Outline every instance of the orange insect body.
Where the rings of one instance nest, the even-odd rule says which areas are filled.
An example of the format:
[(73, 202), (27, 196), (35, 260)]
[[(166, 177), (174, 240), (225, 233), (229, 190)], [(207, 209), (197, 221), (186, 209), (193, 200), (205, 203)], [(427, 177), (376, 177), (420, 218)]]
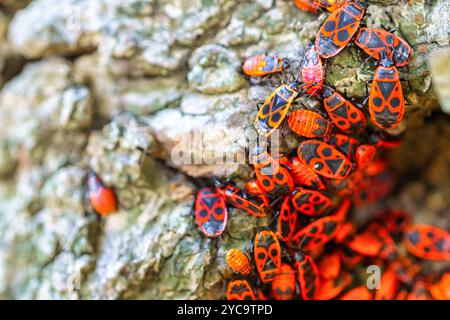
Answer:
[(289, 108), (298, 94), (298, 84), (295, 82), (280, 86), (268, 97), (258, 111), (255, 121), (255, 127), (259, 135), (262, 135), (268, 137), (276, 130), (286, 117)]
[(340, 94), (336, 91), (326, 87), (324, 90), (324, 105), (327, 112), (336, 127), (340, 130), (348, 134), (353, 133), (357, 133), (364, 129), (366, 124), (366, 120), (363, 112), (347, 100)]
[(403, 118), (405, 106), (405, 101), (398, 71), (396, 67), (392, 65), (392, 61), (386, 58), (385, 57), (377, 68), (374, 75), (368, 102), (370, 115), (372, 120), (375, 125), (382, 129), (392, 129), (398, 126)]
[(116, 211), (117, 209), (117, 199), (114, 191), (110, 188), (105, 187), (102, 181), (98, 175), (94, 171), (90, 170), (87, 176), (88, 196), (91, 204), (95, 211), (101, 215), (106, 216)]
[(440, 278), (438, 282), (430, 286), (430, 292), (433, 298), (437, 300), (450, 300), (450, 272), (445, 272)]
[(297, 213), (291, 201), (290, 196), (286, 196), (281, 206), (280, 212), (278, 217), (277, 234), (280, 240), (285, 242), (289, 240), (295, 230), (296, 225), (297, 221)]
[(408, 64), (411, 60), (413, 51), (407, 42), (401, 38), (389, 32), (382, 29), (361, 28), (355, 38), (355, 44), (363, 50), (369, 55), (377, 60), (381, 60), (380, 52), (384, 51), (388, 54), (388, 58), (392, 60), (397, 67), (402, 67)]
[(297, 134), (301, 136), (312, 138), (317, 138), (326, 137), (330, 135), (332, 129), (332, 125), (329, 121), (322, 117), (319, 113), (308, 110), (303, 109), (301, 110), (296, 110), (290, 113), (288, 120), (289, 127)]
[(381, 241), (373, 234), (371, 232), (366, 231), (358, 234), (353, 237), (353, 238), (346, 242), (346, 244), (349, 248), (355, 252), (364, 256), (375, 257), (378, 255), (383, 245)]
[(374, 146), (370, 145), (362, 145), (358, 146), (355, 152), (355, 156), (358, 167), (359, 168), (363, 168), (365, 167), (372, 162), (375, 157), (376, 153), (376, 149)]
[(270, 56), (265, 53), (247, 58), (244, 63), (242, 68), (244, 73), (249, 76), (258, 77), (263, 76), (274, 73), (280, 72), (283, 70), (284, 62), (282, 58)]
[(330, 12), (332, 12), (343, 6), (345, 4), (349, 2), (351, 0), (298, 0), (294, 0), (295, 5), (301, 10), (314, 13), (319, 13), (320, 9), (324, 9)]
[(294, 297), (296, 286), (296, 280), (295, 273), (292, 267), (288, 264), (283, 263), (281, 266), (279, 273), (275, 277), (272, 282), (272, 291), (273, 297), (277, 300), (290, 300)]
[(296, 188), (292, 194), (292, 202), (295, 208), (299, 213), (304, 214), (310, 216), (320, 216), (330, 208), (331, 208), (332, 202), (330, 198), (319, 191)]
[(313, 46), (305, 53), (301, 71), (302, 81), (302, 89), (308, 94), (313, 97), (317, 97), (321, 91), (324, 81), (325, 76), (324, 69), (322, 62), (320, 57)]
[(314, 13), (318, 13), (320, 7), (317, 1), (315, 0), (294, 0), (294, 3), (300, 10)]
[(350, 172), (352, 165), (345, 155), (344, 155), (329, 144), (315, 140), (309, 140), (301, 143), (298, 149), (298, 155), (300, 160), (311, 169), (318, 174), (331, 179), (343, 179), (347, 177)]
[(341, 300), (372, 300), (372, 293), (368, 290), (366, 286), (361, 286), (353, 289), (343, 295), (340, 299)]
[(201, 188), (196, 196), (195, 207), (195, 219), (200, 229), (206, 236), (211, 238), (220, 236), (223, 232), (225, 230), (228, 218), (228, 213), (225, 201), (221, 194), (214, 189), (210, 188)]
[(226, 252), (226, 259), (227, 263), (231, 268), (234, 272), (244, 275), (247, 275), (251, 272), (251, 268), (249, 260), (246, 254), (241, 251), (241, 250), (233, 248)]
[(292, 177), (287, 169), (279, 164), (279, 161), (271, 156), (267, 151), (265, 151), (260, 147), (256, 147), (253, 152), (252, 158), (256, 179), (259, 185), (264, 192), (270, 194), (286, 194), (292, 192), (294, 186), (294, 182)]
[(363, 17), (366, 6), (359, 1), (347, 3), (332, 13), (325, 21), (316, 37), (315, 48), (322, 58), (329, 58), (334, 56), (341, 52), (350, 41), (356, 32)]
[(302, 298), (305, 300), (312, 300), (319, 285), (319, 274), (318, 269), (315, 263), (311, 257), (307, 255), (303, 255), (299, 261), (296, 261), (296, 265), (298, 273), (298, 278), (300, 286)]
[(412, 225), (407, 231), (404, 236), (403, 244), (410, 253), (417, 257), (430, 260), (450, 260), (450, 234), (442, 229), (430, 225), (419, 224), (415, 225)]
[(227, 296), (227, 300), (256, 300), (256, 296), (254, 291), (250, 285), (247, 280), (232, 280), (228, 285)]
[(303, 248), (306, 250), (313, 250), (319, 247), (332, 240), (335, 235), (339, 221), (334, 217), (327, 217), (329, 216), (318, 219), (305, 227), (299, 231), (291, 238), (290, 245), (293, 248)]
[(246, 190), (249, 194), (254, 196), (261, 200), (261, 201), (265, 206), (269, 207), (270, 203), (268, 198), (265, 194), (263, 189), (259, 184), (257, 180), (251, 180), (246, 183)]
[(379, 251), (378, 256), (383, 259), (387, 259), (390, 260), (394, 259), (397, 255), (397, 248), (395, 243), (393, 239), (387, 229), (382, 225), (378, 223), (373, 222), (367, 227), (367, 231), (371, 233), (376, 236), (382, 245)]
[(274, 278), (279, 272), (281, 265), (281, 249), (280, 244), (274, 232), (268, 230), (264, 230), (257, 233), (255, 237), (254, 244), (254, 254), (255, 262), (260, 278), (263, 283), (271, 282)]
[(251, 215), (258, 217), (263, 217), (266, 215), (267, 207), (265, 203), (260, 203), (253, 200), (247, 199), (244, 195), (241, 189), (238, 188), (231, 185), (227, 185), (226, 187), (217, 189), (219, 193), (223, 196), (227, 204), (234, 207), (242, 210), (246, 212)]
[(317, 190), (321, 190), (325, 189), (325, 185), (317, 174), (312, 170), (303, 164), (298, 157), (292, 157), (290, 160), (290, 164), (287, 165), (290, 167), (290, 172), (294, 180), (295, 184), (311, 188)]

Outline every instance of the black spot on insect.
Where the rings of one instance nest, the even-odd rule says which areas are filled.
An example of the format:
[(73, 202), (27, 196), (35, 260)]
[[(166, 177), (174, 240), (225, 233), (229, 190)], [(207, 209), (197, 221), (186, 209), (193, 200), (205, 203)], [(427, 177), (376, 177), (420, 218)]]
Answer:
[(407, 239), (412, 243), (410, 244), (417, 245), (420, 241), (420, 234), (417, 232), (412, 232), (407, 235)]
[(324, 27), (325, 31), (330, 32), (332, 32), (336, 27), (336, 23), (333, 21), (327, 21)]
[(326, 235), (330, 235), (336, 228), (337, 224), (336, 223), (332, 221), (329, 221), (324, 224), (324, 228), (323, 228)]
[(346, 40), (347, 38), (348, 40), (349, 35), (348, 31), (344, 29), (342, 30), (340, 30), (337, 35), (338, 40), (342, 42)]
[(331, 156), (332, 152), (331, 148), (325, 148), (322, 150), (322, 154), (327, 157)]
[(398, 98), (394, 97), (395, 98), (392, 98), (390, 102), (391, 106), (395, 108), (396, 107), (400, 105), (400, 100)]
[(380, 107), (382, 103), (382, 99), (378, 97), (375, 97), (372, 101), (375, 106)]
[(276, 112), (278, 113), (274, 113), (271, 117), (271, 121), (274, 122), (278, 122), (281, 118), (281, 117), (280, 113)]

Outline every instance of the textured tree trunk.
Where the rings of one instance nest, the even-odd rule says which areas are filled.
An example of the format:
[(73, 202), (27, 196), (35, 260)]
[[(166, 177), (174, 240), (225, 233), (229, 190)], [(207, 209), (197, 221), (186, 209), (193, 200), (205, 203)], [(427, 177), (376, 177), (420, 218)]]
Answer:
[[(291, 1), (177, 0), (44, 0), (20, 1), (0, 0), (0, 283), (0, 298), (101, 299), (149, 298), (166, 299), (223, 298), (224, 280), (231, 274), (224, 264), (224, 253), (228, 248), (248, 246), (257, 227), (266, 224), (270, 219), (257, 219), (235, 209), (224, 235), (216, 240), (202, 237), (192, 217), (191, 209), (196, 188), (191, 178), (234, 177), (239, 183), (250, 176), (251, 168), (243, 164), (212, 164), (188, 165), (173, 160), (178, 151), (201, 157), (215, 152), (234, 155), (245, 153), (246, 140), (250, 134), (258, 101), (265, 98), (276, 84), (296, 74), (303, 52), (313, 40), (326, 14), (316, 15), (300, 12)], [(406, 142), (392, 154), (392, 167), (400, 176), (399, 187), (376, 208), (390, 207), (408, 209), (418, 222), (426, 222), (449, 228), (450, 188), (450, 128), (449, 123), (450, 103), (450, 0), (393, 1), (370, 1), (364, 20), (368, 27), (394, 28), (414, 47), (414, 59), (403, 75), (411, 82), (412, 90), (405, 86), (405, 93), (412, 103), (406, 109), (405, 121), (392, 134), (403, 134)], [(327, 66), (328, 82), (351, 97), (365, 96), (365, 82), (373, 77), (373, 63), (351, 45)], [(273, 79), (271, 85), (249, 82), (240, 71), (243, 58), (263, 51), (276, 53), (292, 61), (292, 73)], [(114, 186), (120, 202), (120, 211), (106, 218), (100, 218), (86, 208), (84, 176), (88, 167), (98, 171), (106, 184)], [(181, 143), (196, 130), (204, 129), (204, 144), (187, 147)]]

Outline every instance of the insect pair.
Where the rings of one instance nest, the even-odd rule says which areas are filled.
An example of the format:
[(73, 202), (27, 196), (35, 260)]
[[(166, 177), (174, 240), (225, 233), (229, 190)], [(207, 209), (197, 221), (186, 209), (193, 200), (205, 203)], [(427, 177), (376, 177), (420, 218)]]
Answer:
[[(368, 98), (369, 104), (369, 111), (374, 124), (383, 129), (391, 129), (396, 127), (403, 118), (405, 102), (397, 68), (407, 65), (412, 60), (412, 50), (407, 42), (391, 33), (380, 29), (361, 28), (355, 38), (355, 44), (371, 56), (380, 61), (380, 64), (375, 72), (371, 91)], [(349, 43), (356, 33), (365, 11), (365, 5), (358, 1), (346, 3), (328, 17), (322, 26), (316, 38), (316, 50), (322, 58), (329, 58), (335, 56)]]
[[(307, 255), (295, 255), (294, 264), (295, 268), (291, 267), (291, 263), (282, 261), (282, 249), (275, 233), (269, 230), (262, 230), (256, 234), (253, 246), (254, 259), (260, 281), (265, 284), (270, 284), (271, 291), (270, 296), (276, 299), (285, 300), (291, 299), (295, 296), (298, 281), (303, 299), (312, 299), (317, 285), (317, 268), (312, 258)], [(257, 295), (248, 281), (244, 280), (233, 280), (229, 282), (227, 293), (227, 299), (231, 300), (234, 299), (257, 298)], [(243, 275), (248, 275), (250, 272), (250, 263), (248, 257), (241, 251), (237, 249), (232, 249), (227, 252), (226, 260), (228, 264), (234, 271)]]
[(229, 215), (231, 212), (232, 208), (240, 209), (251, 215), (258, 217), (265, 217), (268, 207), (268, 203), (251, 195), (230, 183), (223, 185), (218, 181), (214, 180), (216, 187), (206, 187), (202, 188), (197, 192), (194, 207), (194, 217), (200, 229), (204, 235), (211, 238), (220, 236), (225, 230)]

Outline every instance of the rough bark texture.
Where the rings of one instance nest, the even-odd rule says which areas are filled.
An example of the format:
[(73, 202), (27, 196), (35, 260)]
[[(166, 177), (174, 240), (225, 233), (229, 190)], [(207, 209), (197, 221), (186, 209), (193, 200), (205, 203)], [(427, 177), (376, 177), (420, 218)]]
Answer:
[[(311, 42), (326, 15), (315, 16), (297, 10), (290, 1), (178, 0), (46, 0), (20, 1), (0, 0), (0, 230), (0, 298), (103, 299), (139, 298), (177, 299), (223, 298), (223, 280), (231, 274), (224, 266), (224, 253), (229, 247), (248, 247), (255, 228), (268, 222), (235, 210), (224, 236), (213, 241), (199, 234), (190, 214), (195, 188), (189, 177), (249, 177), (250, 167), (243, 165), (186, 165), (172, 162), (171, 155), (183, 139), (199, 127), (208, 133), (203, 144), (184, 151), (200, 156), (215, 152), (243, 153), (256, 111), (255, 104), (272, 90), (271, 86), (251, 83), (240, 72), (242, 58), (265, 50), (290, 58), (297, 66), (302, 53)], [(450, 0), (395, 1), (370, 1), (364, 21), (370, 27), (396, 28), (415, 48), (414, 59), (405, 75), (412, 83), (412, 91), (405, 86), (406, 94), (413, 103), (407, 108), (404, 122), (395, 133), (405, 132), (406, 143), (392, 155), (393, 168), (402, 175), (397, 192), (381, 204), (410, 210), (419, 222), (426, 222), (449, 228), (450, 186), (450, 136), (449, 117), (439, 110), (450, 113)], [(363, 64), (366, 57), (350, 45), (328, 67), (328, 81), (351, 96), (362, 97), (365, 93), (365, 81), (371, 79), (374, 69), (371, 61)], [(120, 211), (106, 220), (85, 212), (83, 176), (88, 165), (98, 171), (106, 183), (114, 186), (120, 200)]]

